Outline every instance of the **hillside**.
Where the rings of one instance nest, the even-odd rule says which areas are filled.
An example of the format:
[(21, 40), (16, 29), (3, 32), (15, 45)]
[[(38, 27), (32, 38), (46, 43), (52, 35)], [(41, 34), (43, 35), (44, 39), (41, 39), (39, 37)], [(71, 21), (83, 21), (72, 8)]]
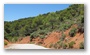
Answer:
[[(80, 49), (78, 48), (83, 49), (84, 47), (84, 5), (82, 4), (73, 4), (71, 5), (67, 8), (66, 9), (54, 12), (50, 12), (45, 14), (41, 14), (35, 17), (31, 17), (23, 18), (18, 20), (12, 21), (4, 21), (4, 39), (12, 43), (19, 42), (21, 43), (23, 39), (24, 38), (28, 38), (25, 36), (29, 36), (30, 37), (30, 41), (26, 41), (28, 42), (32, 42), (36, 44), (44, 46), (49, 48), (60, 49), (71, 49), (69, 48)], [(6, 42), (3, 44), (7, 45)]]

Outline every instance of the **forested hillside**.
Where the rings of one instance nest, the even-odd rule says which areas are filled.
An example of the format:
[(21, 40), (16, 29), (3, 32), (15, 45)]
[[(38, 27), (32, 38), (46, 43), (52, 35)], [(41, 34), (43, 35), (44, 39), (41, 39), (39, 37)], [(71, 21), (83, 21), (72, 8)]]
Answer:
[(18, 20), (12, 21), (4, 21), (4, 39), (5, 39), (11, 42), (15, 42), (19, 39), (17, 38), (23, 37), (30, 36), (30, 40), (31, 42), (33, 38), (41, 37), (39, 38), (44, 39), (46, 36), (47, 35), (52, 32), (54, 31), (55, 32), (62, 32), (63, 36), (65, 36), (65, 34), (63, 34), (65, 30), (68, 30), (72, 25), (76, 25), (78, 27), (74, 27), (70, 30), (69, 34), (71, 37), (75, 36), (76, 31), (77, 32), (82, 34), (83, 32), (84, 34), (84, 5), (82, 4), (73, 4), (71, 5), (67, 8), (66, 9), (54, 12), (50, 12), (45, 14), (39, 14), (38, 16), (32, 17), (23, 18)]

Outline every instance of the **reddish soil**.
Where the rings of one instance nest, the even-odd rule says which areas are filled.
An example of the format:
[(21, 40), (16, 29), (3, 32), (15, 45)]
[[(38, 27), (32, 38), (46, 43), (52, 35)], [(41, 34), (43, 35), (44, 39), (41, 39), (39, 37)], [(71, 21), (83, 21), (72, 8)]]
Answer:
[(42, 39), (39, 37), (36, 38), (31, 41), (34, 42), (36, 44), (43, 44), (43, 39)]
[[(4, 42), (8, 42), (6, 43), (11, 44), (10, 42), (4, 39)], [(4, 49), (5, 48), (9, 45), (4, 45)]]
[(62, 34), (57, 32), (53, 32), (49, 35), (46, 35), (48, 36), (44, 39), (43, 46), (48, 47), (51, 45), (49, 44), (53, 44), (59, 41), (61, 35)]
[(4, 42), (10, 43), (10, 42), (4, 39)]
[(30, 36), (26, 36), (28, 37), (19, 38), (21, 39), (16, 42), (16, 43), (23, 44), (28, 44), (30, 41)]
[[(61, 34), (62, 36), (61, 32), (51, 32), (51, 33), (47, 35), (44, 39), (41, 39), (38, 37), (32, 40), (32, 42), (34, 42), (36, 44), (41, 44), (41, 45), (49, 48), (50, 45), (56, 43), (60, 40)], [(73, 46), (74, 49), (79, 49), (79, 46), (81, 42), (84, 42), (84, 33), (80, 34), (81, 33), (75, 33), (77, 34), (73, 37), (70, 37), (69, 34), (70, 31), (72, 27), (74, 27), (78, 28), (77, 27), (77, 25), (72, 25), (74, 26), (71, 26), (71, 28), (70, 28), (63, 33), (66, 35), (66, 36), (63, 42), (67, 44), (71, 42), (71, 41), (75, 41), (75, 44)], [(20, 38), (16, 43), (22, 44), (26, 44), (30, 43), (30, 36), (28, 36), (26, 37)], [(5, 41), (9, 43), (11, 43), (7, 41), (7, 40), (3, 40)]]
[(74, 48), (77, 49), (78, 49), (81, 42), (84, 42), (84, 36), (83, 38), (84, 34), (83, 32), (83, 34), (77, 33), (75, 37), (73, 37), (71, 41), (75, 41), (75, 43)]

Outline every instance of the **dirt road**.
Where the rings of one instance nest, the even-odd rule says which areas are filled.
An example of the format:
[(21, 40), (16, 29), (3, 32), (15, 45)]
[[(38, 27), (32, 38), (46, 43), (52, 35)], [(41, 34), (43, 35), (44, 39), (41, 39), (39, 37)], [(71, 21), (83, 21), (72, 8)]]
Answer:
[(33, 44), (12, 44), (10, 45), (6, 48), (4, 49), (49, 49), (47, 48)]

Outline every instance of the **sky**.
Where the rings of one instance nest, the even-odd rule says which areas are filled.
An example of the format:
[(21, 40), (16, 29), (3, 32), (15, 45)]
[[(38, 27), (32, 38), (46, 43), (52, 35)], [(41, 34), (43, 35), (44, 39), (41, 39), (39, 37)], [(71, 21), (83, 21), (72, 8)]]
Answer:
[(4, 21), (12, 21), (17, 20), (23, 18), (32, 17), (36, 16), (40, 14), (44, 14), (45, 13), (59, 11), (67, 8), (71, 5), (69, 4), (4, 4)]

